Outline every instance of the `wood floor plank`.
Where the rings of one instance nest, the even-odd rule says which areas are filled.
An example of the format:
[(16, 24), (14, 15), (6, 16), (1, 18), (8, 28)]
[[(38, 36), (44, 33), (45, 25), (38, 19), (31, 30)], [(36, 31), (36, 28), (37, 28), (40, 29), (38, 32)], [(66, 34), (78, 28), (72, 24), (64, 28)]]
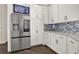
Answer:
[(32, 47), (30, 49), (26, 49), (14, 52), (10, 53), (7, 52), (7, 44), (0, 44), (0, 54), (56, 54), (56, 52), (55, 52), (46, 46), (41, 45)]

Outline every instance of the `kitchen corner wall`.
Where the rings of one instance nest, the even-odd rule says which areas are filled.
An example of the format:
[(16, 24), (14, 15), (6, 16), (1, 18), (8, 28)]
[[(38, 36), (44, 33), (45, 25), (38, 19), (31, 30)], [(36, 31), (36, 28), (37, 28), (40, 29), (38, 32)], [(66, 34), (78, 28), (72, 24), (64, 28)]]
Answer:
[(5, 43), (7, 40), (7, 5), (5, 4), (0, 4), (0, 44)]

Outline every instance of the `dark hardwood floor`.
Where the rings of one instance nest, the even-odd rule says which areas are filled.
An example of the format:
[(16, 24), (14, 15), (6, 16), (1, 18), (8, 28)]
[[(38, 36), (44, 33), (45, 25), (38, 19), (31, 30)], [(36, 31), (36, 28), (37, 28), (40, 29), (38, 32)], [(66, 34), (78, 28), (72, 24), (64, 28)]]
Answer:
[(7, 50), (7, 43), (3, 44), (0, 44), (0, 54), (7, 54), (8, 53)]
[(8, 53), (7, 50), (7, 44), (0, 44), (0, 54), (56, 54), (56, 52), (55, 52), (46, 46), (40, 45), (29, 48), (31, 49), (26, 49), (14, 52)]

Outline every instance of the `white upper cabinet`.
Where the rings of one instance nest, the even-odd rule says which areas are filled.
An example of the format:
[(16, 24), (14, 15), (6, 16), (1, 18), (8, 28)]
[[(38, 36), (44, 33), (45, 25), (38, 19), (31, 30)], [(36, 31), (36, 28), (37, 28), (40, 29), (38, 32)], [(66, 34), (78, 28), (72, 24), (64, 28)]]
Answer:
[[(43, 6), (35, 5), (31, 5), (30, 8), (30, 14), (32, 19), (38, 20), (38, 19), (42, 20), (43, 20)], [(37, 19), (35, 18), (39, 18)]]
[(79, 5), (77, 3), (76, 5), (72, 4), (52, 4), (54, 5), (50, 5), (49, 8), (49, 21), (50, 19), (49, 23), (56, 23), (65, 22), (72, 21), (79, 20)]
[(37, 11), (37, 17), (39, 20), (43, 20), (43, 6), (36, 5)]
[(59, 19), (65, 21), (72, 21), (79, 20), (79, 5), (77, 4), (60, 4), (58, 8), (59, 12)]
[(30, 18), (32, 19), (36, 19), (37, 12), (36, 5), (31, 5), (30, 8)]
[(49, 12), (48, 14), (49, 10), (48, 12), (48, 7), (46, 6), (43, 7), (43, 11), (44, 15), (43, 13), (44, 17), (44, 24), (49, 24), (49, 16), (48, 18)]
[(59, 21), (58, 18), (58, 5), (54, 4), (55, 5), (50, 5), (49, 8), (49, 23), (51, 24)]

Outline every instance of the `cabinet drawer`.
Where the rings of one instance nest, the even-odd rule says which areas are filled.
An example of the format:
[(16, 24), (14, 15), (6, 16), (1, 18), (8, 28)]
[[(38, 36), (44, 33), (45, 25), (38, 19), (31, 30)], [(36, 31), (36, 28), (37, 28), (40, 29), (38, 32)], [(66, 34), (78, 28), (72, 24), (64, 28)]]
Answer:
[(22, 49), (29, 48), (30, 48), (31, 44), (30, 46), (31, 42), (30, 44), (30, 37), (25, 37), (27, 38), (23, 38), (22, 41)]
[(11, 51), (14, 51), (19, 50), (19, 38), (15, 39), (11, 39)]

